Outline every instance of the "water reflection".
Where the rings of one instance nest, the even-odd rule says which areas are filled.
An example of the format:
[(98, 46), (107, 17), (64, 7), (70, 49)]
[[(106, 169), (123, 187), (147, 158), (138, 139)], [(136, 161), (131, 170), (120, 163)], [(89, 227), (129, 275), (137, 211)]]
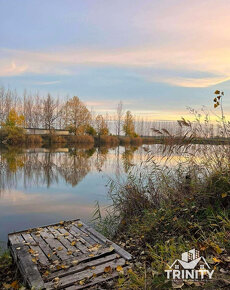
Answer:
[[(92, 147), (82, 148), (34, 148), (30, 149), (16, 148), (0, 148), (0, 240), (7, 240), (7, 234), (12, 231), (54, 222), (65, 219), (81, 218), (87, 222), (90, 218), (92, 214), (96, 199), (102, 207), (110, 202), (107, 197), (107, 190), (106, 185), (108, 181), (108, 177), (123, 176), (127, 173), (129, 169), (145, 160), (147, 157), (146, 152), (151, 151), (155, 161), (164, 162), (168, 155), (162, 153), (166, 146), (158, 144), (149, 146), (135, 147), (97, 148)], [(170, 161), (173, 166), (182, 155), (186, 158), (186, 154), (180, 149), (176, 149), (173, 153), (173, 157)]]
[(53, 149), (41, 148), (24, 149), (22, 148), (0, 148), (0, 240), (6, 240), (8, 232), (25, 228), (54, 222), (58, 220), (75, 218), (79, 217), (86, 221), (91, 217), (96, 199), (103, 206), (108, 204), (106, 184), (108, 180), (108, 176), (112, 177), (118, 174), (125, 174), (131, 164), (138, 163), (140, 158), (142, 149), (139, 147), (139, 153), (134, 154), (138, 149), (121, 147), (113, 148), (57, 148)]

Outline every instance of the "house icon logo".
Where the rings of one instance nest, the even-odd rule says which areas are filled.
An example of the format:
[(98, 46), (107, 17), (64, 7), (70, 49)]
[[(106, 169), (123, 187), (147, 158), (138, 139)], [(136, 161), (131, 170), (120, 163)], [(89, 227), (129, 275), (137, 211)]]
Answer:
[(181, 259), (176, 259), (170, 267), (170, 270), (164, 270), (167, 274), (167, 279), (180, 280), (198, 280), (211, 279), (214, 272), (214, 270), (212, 270), (204, 257), (200, 255), (199, 251), (195, 249), (193, 249), (183, 253), (182, 252)]

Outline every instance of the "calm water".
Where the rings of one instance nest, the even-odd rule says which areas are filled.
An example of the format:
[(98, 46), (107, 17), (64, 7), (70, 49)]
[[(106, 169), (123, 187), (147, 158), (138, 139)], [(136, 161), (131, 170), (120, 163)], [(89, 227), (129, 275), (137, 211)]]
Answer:
[(115, 175), (125, 175), (130, 166), (138, 165), (145, 157), (145, 151), (143, 147), (135, 148), (131, 148), (118, 147), (113, 149), (83, 148), (68, 148), (46, 149), (42, 148), (32, 149), (0, 149), (0, 241), (6, 242), (8, 232), (25, 229), (63, 220), (79, 218), (87, 222), (91, 220), (96, 200), (102, 207), (109, 204), (106, 185), (108, 181), (109, 177), (115, 177)]

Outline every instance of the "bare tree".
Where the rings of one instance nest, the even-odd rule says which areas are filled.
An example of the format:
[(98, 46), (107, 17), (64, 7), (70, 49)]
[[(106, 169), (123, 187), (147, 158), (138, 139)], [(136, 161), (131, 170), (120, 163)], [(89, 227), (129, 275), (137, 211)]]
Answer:
[(49, 93), (46, 98), (43, 101), (43, 121), (45, 129), (47, 129), (51, 130), (55, 128), (55, 122), (59, 116), (60, 112), (58, 109), (59, 100), (58, 99), (56, 100), (53, 99)]
[(124, 113), (123, 109), (123, 105), (122, 101), (120, 101), (117, 106), (117, 117), (116, 132), (118, 136), (119, 136), (121, 132), (122, 120), (123, 115)]

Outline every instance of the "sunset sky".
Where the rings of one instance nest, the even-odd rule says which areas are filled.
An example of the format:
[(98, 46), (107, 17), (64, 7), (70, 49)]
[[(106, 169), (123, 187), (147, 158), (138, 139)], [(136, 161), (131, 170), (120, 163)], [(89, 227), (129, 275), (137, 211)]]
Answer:
[(213, 93), (216, 89), (225, 90), (225, 108), (230, 114), (230, 0), (224, 0), (79, 0), (0, 0), (1, 17), (0, 22), (0, 86), (10, 87), (21, 92), (25, 89), (32, 92), (39, 91), (41, 95), (50, 92), (61, 97), (76, 95), (96, 111), (109, 112), (115, 109), (117, 103), (122, 100), (126, 109), (130, 109), (136, 114), (147, 116), (152, 119), (175, 119), (187, 113), (186, 106), (193, 107), (199, 109), (203, 105), (212, 108), (212, 101)]

